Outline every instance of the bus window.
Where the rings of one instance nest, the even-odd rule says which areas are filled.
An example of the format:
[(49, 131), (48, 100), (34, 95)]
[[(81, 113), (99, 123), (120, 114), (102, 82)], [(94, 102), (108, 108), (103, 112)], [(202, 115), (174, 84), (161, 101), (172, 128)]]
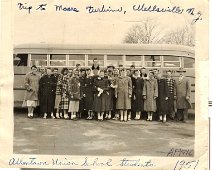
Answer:
[(18, 55), (14, 55), (13, 61), (15, 62), (13, 63), (15, 67), (16, 66), (27, 66), (28, 56), (28, 54), (16, 54)]
[(80, 64), (81, 66), (85, 66), (85, 55), (81, 54), (73, 54), (69, 55), (69, 66), (73, 66), (72, 67), (76, 66), (76, 64)]
[(192, 58), (190, 58), (184, 57), (184, 68), (194, 68), (195, 66), (195, 60)]
[(33, 66), (31, 65), (42, 66), (47, 66), (47, 55), (45, 54), (31, 54), (31, 60), (30, 65)]
[(161, 56), (157, 56), (149, 55), (150, 56), (145, 56), (145, 67), (161, 67)]
[(174, 56), (163, 56), (163, 58), (164, 64), (163, 62), (164, 66), (165, 67), (180, 67), (180, 57)]
[(127, 55), (126, 58), (126, 66), (129, 67), (132, 65), (136, 66), (137, 67), (142, 67), (142, 63), (141, 56), (129, 55)]
[(51, 54), (50, 57), (50, 66), (66, 66), (66, 55), (64, 54), (58, 55), (60, 54)]
[(123, 56), (121, 55), (107, 55), (107, 64), (108, 66), (113, 65), (114, 67), (118, 67), (119, 65), (123, 65)]
[(92, 55), (88, 55), (88, 66), (92, 66), (93, 64), (93, 59), (96, 58), (98, 60), (99, 66), (104, 66), (104, 55), (96, 55), (90, 54)]

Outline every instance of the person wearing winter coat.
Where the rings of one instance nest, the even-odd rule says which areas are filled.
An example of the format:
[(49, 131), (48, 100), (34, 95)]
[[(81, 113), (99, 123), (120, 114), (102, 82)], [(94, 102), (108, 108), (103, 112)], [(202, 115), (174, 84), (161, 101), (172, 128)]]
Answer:
[(177, 112), (176, 116), (178, 121), (182, 121), (182, 122), (186, 123), (187, 115), (187, 113), (188, 109), (192, 107), (190, 101), (191, 87), (189, 78), (185, 77), (185, 73), (186, 71), (182, 69), (180, 69), (177, 71), (179, 74), (179, 78), (175, 81), (176, 93), (176, 104)]
[(159, 121), (161, 121), (165, 123), (166, 121), (166, 116), (168, 112), (168, 107), (170, 106), (168, 106), (169, 90), (168, 85), (166, 79), (165, 80), (162, 74), (163, 73), (158, 73), (157, 75), (158, 91), (158, 96), (156, 101), (157, 103), (157, 112), (159, 115)]
[(156, 103), (156, 99), (158, 96), (158, 86), (157, 81), (154, 77), (154, 73), (153, 72), (149, 72), (149, 76), (148, 79), (145, 80), (143, 91), (144, 105), (144, 110), (147, 112), (148, 116), (147, 121), (152, 121), (153, 113), (156, 112), (157, 108)]
[(51, 113), (51, 118), (55, 118), (53, 114), (54, 108), (54, 80), (52, 76), (51, 75), (51, 68), (47, 68), (46, 70), (46, 74), (44, 74), (41, 78), (39, 82), (39, 95), (40, 107), (40, 111), (43, 115), (43, 118), (46, 119), (49, 113), (50, 115)]
[(34, 116), (33, 111), (34, 113), (34, 110), (39, 104), (38, 96), (39, 84), (40, 77), (37, 73), (37, 68), (34, 64), (31, 68), (31, 72), (27, 73), (24, 80), (24, 85), (26, 89), (26, 90), (23, 103), (23, 107), (26, 106), (28, 107), (28, 118), (33, 118)]
[(117, 99), (116, 104), (116, 109), (119, 110), (120, 114), (120, 121), (127, 121), (128, 119), (127, 111), (131, 109), (131, 105), (132, 89), (132, 82), (130, 77), (126, 76), (126, 71), (123, 67), (121, 70), (120, 68), (120, 75), (116, 80), (116, 84), (117, 88), (116, 89), (116, 95)]
[(169, 93), (168, 104), (169, 107), (167, 108), (168, 110), (167, 117), (168, 115), (169, 119), (174, 120), (175, 116), (175, 104), (176, 92), (175, 83), (175, 79), (172, 78), (172, 71), (170, 70), (168, 70), (167, 73), (166, 81), (169, 89)]
[(134, 76), (132, 78), (132, 99), (133, 107), (135, 107), (131, 110), (134, 110), (136, 114), (135, 113), (135, 118), (133, 119), (138, 120), (141, 118), (141, 112), (145, 111), (144, 110), (144, 106), (143, 93), (144, 79), (140, 77), (140, 73), (139, 70), (135, 70), (134, 72)]
[(85, 103), (84, 108), (88, 115), (88, 117), (86, 119), (90, 120), (93, 119), (93, 106), (94, 94), (92, 88), (93, 90), (93, 77), (91, 75), (91, 70), (92, 69), (88, 68), (86, 70), (86, 75), (84, 83), (83, 97), (85, 98), (85, 102), (83, 103)]
[(98, 114), (97, 115), (98, 120), (103, 121), (104, 117), (104, 113), (108, 111), (107, 105), (106, 102), (108, 93), (108, 89), (109, 85), (107, 80), (104, 77), (104, 70), (100, 70), (99, 75), (98, 77), (94, 79), (93, 88), (94, 92), (94, 96), (93, 111), (94, 111)]
[(80, 85), (79, 74), (79, 70), (75, 69), (77, 70), (74, 70), (74, 75), (69, 79), (68, 84), (69, 100), (69, 108), (68, 112), (72, 113), (71, 114), (71, 119), (76, 120), (76, 114), (79, 110), (79, 103), (81, 96)]

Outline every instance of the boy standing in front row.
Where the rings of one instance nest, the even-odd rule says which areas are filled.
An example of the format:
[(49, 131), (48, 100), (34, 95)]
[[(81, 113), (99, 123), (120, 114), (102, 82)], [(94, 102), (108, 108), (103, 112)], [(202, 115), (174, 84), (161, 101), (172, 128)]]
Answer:
[(186, 71), (182, 69), (180, 69), (177, 71), (179, 74), (179, 78), (175, 81), (176, 93), (176, 102), (177, 112), (176, 116), (178, 121), (182, 121), (182, 122), (186, 123), (186, 119), (188, 118), (187, 112), (190, 107), (191, 109), (190, 97), (191, 89), (190, 80), (187, 78), (186, 78), (184, 74)]
[(51, 75), (51, 68), (47, 68), (46, 70), (46, 74), (44, 74), (41, 78), (39, 82), (39, 96), (40, 106), (40, 110), (43, 115), (43, 117), (45, 120), (50, 112), (51, 114), (51, 118), (55, 118), (53, 114), (54, 108), (54, 80), (52, 76)]

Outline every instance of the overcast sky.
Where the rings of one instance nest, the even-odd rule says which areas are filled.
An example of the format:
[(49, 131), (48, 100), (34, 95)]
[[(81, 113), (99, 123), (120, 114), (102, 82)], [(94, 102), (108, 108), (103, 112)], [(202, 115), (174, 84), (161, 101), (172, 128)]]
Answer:
[[(41, 1), (39, 0), (25, 0), (14, 3), (14, 44), (37, 43), (82, 44), (118, 44), (122, 43), (124, 38), (130, 27), (136, 24), (138, 24), (147, 17), (155, 20), (158, 25), (158, 29), (163, 34), (179, 27), (191, 21), (191, 16), (183, 14), (184, 15), (164, 13), (133, 12), (132, 7), (135, 4), (142, 4), (146, 1), (136, 1), (138, 0), (130, 1), (125, 0), (103, 1), (97, 0), (92, 3), (85, 0), (46, 0)], [(120, 8), (121, 5), (125, 11), (126, 9), (126, 14), (120, 13), (104, 13), (88, 14), (85, 9), (86, 6), (91, 5), (95, 7), (100, 7), (104, 4), (106, 7), (110, 6), (114, 9)], [(81, 11), (77, 13), (73, 12), (57, 12), (54, 5), (61, 5), (64, 7), (75, 7)], [(19, 10), (17, 4), (18, 2), (27, 3), (26, 5), (31, 5), (34, 7), (29, 15), (27, 10)], [(173, 6), (182, 4), (175, 4), (171, 1), (162, 1), (157, 1), (157, 5), (161, 7)], [(36, 11), (35, 8), (42, 3), (47, 3), (46, 11)], [(145, 3), (146, 6), (153, 5), (156, 3), (150, 1)], [(185, 4), (180, 7), (183, 8), (192, 7)]]

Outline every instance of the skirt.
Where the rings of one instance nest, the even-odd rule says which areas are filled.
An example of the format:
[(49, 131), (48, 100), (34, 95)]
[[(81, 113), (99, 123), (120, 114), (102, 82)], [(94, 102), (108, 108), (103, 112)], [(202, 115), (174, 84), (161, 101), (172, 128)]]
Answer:
[(25, 106), (30, 107), (37, 107), (38, 105), (38, 100), (25, 100), (27, 101), (23, 101), (22, 107), (27, 107)]
[(106, 101), (107, 97), (106, 94), (102, 93), (104, 94), (101, 94), (101, 96), (99, 96), (96, 94), (94, 94), (94, 100), (93, 107), (93, 111), (98, 112), (102, 112), (109, 111), (107, 107), (106, 106)]
[(61, 102), (61, 95), (56, 95), (55, 100), (55, 104), (54, 108), (57, 109), (61, 108), (60, 104)]
[(68, 110), (69, 102), (69, 101), (68, 97), (61, 97), (61, 100), (60, 105), (62, 110)]
[(69, 105), (69, 109), (68, 112), (73, 112), (71, 113), (75, 112), (78, 112), (79, 110), (79, 100), (74, 100), (76, 101), (70, 101)]

